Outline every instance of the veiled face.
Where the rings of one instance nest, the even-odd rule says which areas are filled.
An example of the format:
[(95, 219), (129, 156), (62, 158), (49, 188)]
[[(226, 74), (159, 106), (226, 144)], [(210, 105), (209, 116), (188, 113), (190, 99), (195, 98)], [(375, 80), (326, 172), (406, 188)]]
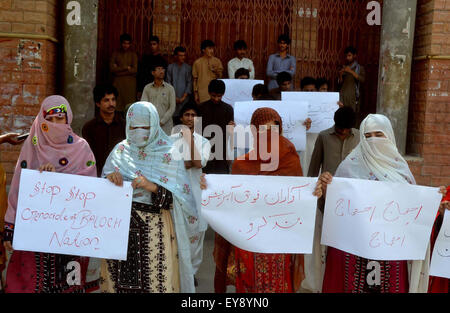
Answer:
[(135, 127), (130, 126), (129, 129), (132, 130), (141, 129), (150, 130), (150, 126)]
[(366, 140), (367, 139), (373, 137), (383, 138), (387, 138), (384, 133), (380, 131), (375, 131), (377, 132), (373, 132), (365, 133)]
[(66, 116), (50, 116), (46, 117), (46, 120), (52, 123), (59, 124), (67, 124), (67, 120)]

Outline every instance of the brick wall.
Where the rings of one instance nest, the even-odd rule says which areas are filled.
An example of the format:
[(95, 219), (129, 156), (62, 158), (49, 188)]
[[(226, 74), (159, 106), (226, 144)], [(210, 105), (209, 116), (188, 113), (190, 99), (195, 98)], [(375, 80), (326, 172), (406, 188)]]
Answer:
[[(450, 31), (450, 0), (418, 0), (418, 7), (414, 51), (415, 60), (413, 64), (411, 88), (411, 99), (409, 116), (408, 139), (408, 154), (415, 157), (409, 158), (412, 170), (419, 184), (435, 186), (444, 185), (450, 185), (450, 61), (448, 57), (450, 53), (450, 42), (448, 38)], [(422, 57), (427, 55), (436, 56), (442, 59), (423, 59)]]
[[(40, 107), (40, 104), (45, 97), (56, 92), (57, 54), (57, 44), (48, 39), (26, 39), (27, 35), (35, 35), (57, 37), (57, 0), (47, 0), (43, 1), (31, 0), (0, 0), (0, 34), (0, 60), (0, 133), (11, 132), (24, 133), (28, 131)], [(0, 147), (0, 160), (7, 173), (8, 184), (12, 178), (13, 171), (20, 151), (20, 147), (15, 147), (5, 144)], [(12, 38), (4, 34), (12, 35), (18, 38)]]

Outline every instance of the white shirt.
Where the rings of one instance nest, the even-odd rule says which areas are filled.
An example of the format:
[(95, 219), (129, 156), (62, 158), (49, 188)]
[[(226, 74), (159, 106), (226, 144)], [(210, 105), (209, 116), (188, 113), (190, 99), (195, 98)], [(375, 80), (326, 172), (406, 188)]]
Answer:
[[(199, 214), (199, 233), (207, 230), (207, 224), (203, 218), (201, 218), (201, 200), (202, 202), (201, 194), (200, 181), (202, 173), (202, 169), (197, 168), (193, 168), (187, 169), (187, 173), (190, 183), (192, 192), (196, 203), (196, 207)], [(201, 161), (202, 168), (204, 168), (209, 160), (211, 151), (211, 146), (210, 141), (198, 134), (194, 132), (194, 143), (196, 150), (200, 153)], [(174, 146), (176, 147), (173, 156), (176, 158), (181, 158), (186, 161), (190, 160), (191, 151), (186, 151), (186, 155), (183, 155), (183, 147), (188, 145), (182, 137), (181, 133), (171, 135), (175, 142)]]
[(229, 78), (231, 79), (235, 79), (235, 73), (238, 69), (243, 68), (244, 68), (250, 71), (250, 75), (249, 79), (252, 80), (255, 78), (255, 69), (252, 60), (248, 59), (249, 58), (244, 58), (241, 60), (237, 57), (229, 61), (228, 66), (228, 70)]

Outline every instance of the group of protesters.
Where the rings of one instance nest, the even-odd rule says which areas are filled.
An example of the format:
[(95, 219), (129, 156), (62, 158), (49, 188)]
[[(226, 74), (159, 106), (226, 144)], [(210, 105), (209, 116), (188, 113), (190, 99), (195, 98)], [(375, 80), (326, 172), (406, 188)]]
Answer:
[[(202, 189), (208, 188), (204, 174), (318, 177), (314, 192), (318, 202), (314, 247), (312, 255), (252, 253), (234, 246), (219, 234), (215, 233), (214, 258), (215, 263), (214, 284), (215, 293), (225, 293), (228, 285), (234, 285), (238, 293), (349, 292), (448, 292), (449, 280), (429, 276), (430, 256), (420, 261), (381, 261), (381, 283), (373, 286), (367, 284), (367, 259), (330, 247), (321, 246), (318, 231), (322, 219), (327, 188), (335, 177), (415, 184), (415, 180), (406, 161), (398, 151), (391, 123), (387, 117), (379, 114), (369, 114), (357, 128), (356, 122), (360, 96), (360, 85), (365, 79), (364, 68), (356, 62), (357, 52), (353, 46), (345, 49), (347, 63), (338, 74), (341, 95), (334, 126), (311, 138), (311, 143), (299, 154), (294, 145), (283, 136), (283, 122), (278, 112), (270, 108), (258, 108), (252, 115), (254, 147), (264, 146), (278, 158), (278, 167), (270, 172), (262, 169), (267, 160), (260, 150), (250, 147), (244, 156), (218, 157), (217, 150), (226, 153), (235, 124), (233, 106), (222, 101), (226, 87), (222, 79), (223, 65), (214, 55), (214, 43), (206, 39), (201, 45), (203, 56), (194, 62), (192, 68), (186, 64), (186, 48), (178, 47), (174, 50), (175, 63), (169, 65), (159, 50), (159, 39), (155, 36), (150, 39), (152, 54), (144, 55), (141, 62), (131, 48), (133, 38), (125, 33), (121, 38), (121, 49), (113, 54), (110, 64), (114, 84), (97, 85), (93, 92), (97, 112), (95, 118), (85, 124), (80, 138), (71, 128), (73, 114), (69, 102), (62, 96), (54, 95), (45, 99), (26, 139), (21, 141), (16, 133), (0, 136), (0, 143), (23, 144), (8, 194), (3, 168), (0, 177), (0, 201), (3, 250), (0, 259), (0, 271), (5, 271), (3, 290), (9, 293), (72, 293), (100, 291), (110, 293), (194, 293), (197, 283), (195, 276), (203, 260), (203, 244), (208, 225), (201, 215), (200, 205)], [(28, 169), (103, 178), (118, 186), (131, 181), (133, 190), (127, 261), (99, 259), (75, 256), (14, 250), (12, 246), (22, 169)], [(267, 100), (281, 100), (281, 92), (294, 91), (293, 78), (296, 72), (296, 58), (288, 54), (290, 38), (282, 34), (278, 40), (279, 51), (269, 57), (267, 68), (268, 85), (255, 85), (252, 93), (254, 101)], [(236, 57), (227, 64), (230, 79), (255, 79), (255, 69), (252, 61), (246, 57), (247, 45), (241, 39), (235, 43)], [(434, 244), (445, 210), (450, 208), (450, 188), (444, 186), (439, 189), (443, 197), (429, 247)], [(220, 148), (212, 144), (212, 138), (196, 131), (196, 120), (202, 118), (202, 131), (213, 124), (221, 129), (225, 137)], [(301, 80), (301, 91), (329, 91), (330, 83), (325, 79), (306, 77)], [(79, 262), (82, 274), (80, 284), (67, 284), (67, 265), (71, 262)], [(183, 148), (182, 158), (173, 156), (181, 144)], [(311, 126), (311, 120), (305, 120), (306, 129)], [(279, 138), (274, 147), (272, 137)]]

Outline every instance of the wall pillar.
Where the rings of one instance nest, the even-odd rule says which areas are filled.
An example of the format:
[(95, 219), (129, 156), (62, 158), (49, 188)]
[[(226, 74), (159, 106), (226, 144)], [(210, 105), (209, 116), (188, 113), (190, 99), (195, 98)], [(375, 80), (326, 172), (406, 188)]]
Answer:
[(93, 88), (95, 87), (96, 79), (97, 46), (98, 30), (98, 0), (82, 0), (74, 1), (64, 0), (63, 11), (62, 15), (64, 19), (63, 24), (64, 51), (63, 62), (63, 94), (68, 100), (71, 105), (74, 116), (71, 128), (79, 135), (83, 126), (86, 122), (93, 118), (95, 110), (93, 95)]
[(386, 115), (391, 121), (395, 134), (398, 148), (401, 154), (405, 154), (406, 150), (406, 145), (408, 121), (408, 112), (410, 93), (411, 70), (416, 16), (417, 0), (385, 0), (383, 3), (383, 12), (380, 59), (378, 90), (377, 109), (377, 113)]

